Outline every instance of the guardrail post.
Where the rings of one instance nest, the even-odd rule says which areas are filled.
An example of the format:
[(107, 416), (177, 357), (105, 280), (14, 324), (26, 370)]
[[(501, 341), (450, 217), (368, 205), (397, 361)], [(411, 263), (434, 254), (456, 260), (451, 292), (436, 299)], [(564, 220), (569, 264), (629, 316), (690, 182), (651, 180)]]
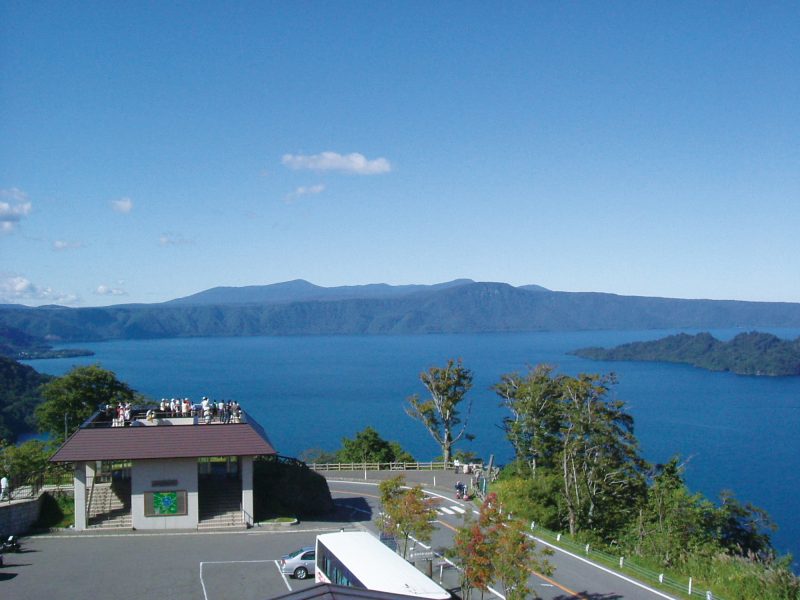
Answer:
[(556, 537), (556, 540), (559, 541), (561, 540), (561, 533), (558, 533)]
[(688, 592), (688, 593), (691, 597), (692, 593), (692, 586), (693, 580), (692, 582), (692, 577), (689, 577)]
[(535, 528), (535, 521), (532, 521), (530, 527), (531, 530), (534, 530)]
[(619, 565), (620, 569), (622, 569), (624, 565), (624, 557), (621, 556), (619, 561)]
[(586, 544), (585, 549), (586, 554), (588, 555), (590, 551), (590, 544)]
[(662, 572), (658, 577), (659, 583), (663, 583), (664, 575)]
[(706, 600), (713, 600), (713, 595), (711, 591), (707, 591), (706, 594)]

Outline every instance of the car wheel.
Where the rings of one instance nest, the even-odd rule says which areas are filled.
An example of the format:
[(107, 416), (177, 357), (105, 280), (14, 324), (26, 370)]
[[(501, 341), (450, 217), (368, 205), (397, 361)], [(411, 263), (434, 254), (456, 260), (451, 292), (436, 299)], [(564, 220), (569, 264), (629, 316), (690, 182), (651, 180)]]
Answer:
[(304, 567), (298, 567), (294, 572), (294, 577), (298, 579), (305, 579), (308, 575), (308, 570)]

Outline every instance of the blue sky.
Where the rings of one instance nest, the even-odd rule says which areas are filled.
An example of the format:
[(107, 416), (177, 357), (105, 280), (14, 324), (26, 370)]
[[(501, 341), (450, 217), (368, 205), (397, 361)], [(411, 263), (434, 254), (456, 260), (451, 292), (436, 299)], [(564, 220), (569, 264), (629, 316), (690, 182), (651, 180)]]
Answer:
[(461, 277), (570, 291), (602, 291), (622, 294), (800, 302), (800, 4), (793, 2), (562, 2), (281, 2), (6, 2), (0, 8), (0, 302), (86, 306), (170, 300), (216, 286), (258, 285), (301, 278), (326, 286), (368, 283), (434, 283)]

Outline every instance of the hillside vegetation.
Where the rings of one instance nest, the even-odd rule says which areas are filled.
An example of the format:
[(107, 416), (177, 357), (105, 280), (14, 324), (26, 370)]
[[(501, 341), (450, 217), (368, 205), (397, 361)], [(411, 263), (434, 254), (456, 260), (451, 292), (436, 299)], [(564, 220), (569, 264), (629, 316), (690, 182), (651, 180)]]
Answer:
[(79, 349), (54, 349), (43, 339), (9, 326), (0, 325), (0, 356), (22, 360), (46, 358), (65, 358), (69, 357), (93, 355), (91, 351)]
[(0, 357), (0, 439), (13, 444), (20, 433), (36, 431), (36, 424), (34, 414), (35, 407), (41, 403), (40, 386), (44, 383), (51, 380), (51, 376), (40, 374), (32, 368), (5, 357)]
[(728, 342), (720, 341), (707, 332), (695, 335), (681, 334), (669, 336), (655, 341), (630, 343), (607, 349), (593, 347), (576, 350), (573, 354), (586, 358), (602, 360), (655, 361), (684, 363), (714, 371), (727, 371), (744, 375), (760, 375), (785, 376), (800, 375), (800, 337), (792, 341), (781, 339), (772, 334), (756, 332), (741, 333)]

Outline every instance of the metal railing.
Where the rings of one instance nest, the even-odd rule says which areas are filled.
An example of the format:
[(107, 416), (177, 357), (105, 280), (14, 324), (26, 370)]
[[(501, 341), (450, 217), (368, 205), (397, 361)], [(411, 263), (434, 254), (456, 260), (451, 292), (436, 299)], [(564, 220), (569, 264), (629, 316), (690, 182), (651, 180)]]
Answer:
[(441, 461), (431, 461), (429, 462), (365, 462), (343, 463), (307, 463), (308, 467), (317, 471), (358, 471), (402, 470), (426, 471), (441, 470), (452, 470), (454, 467), (453, 463), (448, 463)]
[(631, 559), (592, 548), (590, 544), (585, 544), (574, 540), (561, 533), (557, 533), (531, 523), (530, 528), (532, 538), (546, 545), (551, 545), (606, 565), (618, 572), (631, 575), (643, 583), (652, 585), (662, 590), (675, 593), (685, 598), (701, 598), (705, 600), (725, 600), (705, 588), (690, 576), (683, 577), (670, 575), (636, 564), (635, 559)]
[(71, 489), (73, 485), (73, 477), (72, 470), (59, 467), (50, 467), (47, 471), (33, 474), (25, 477), (12, 477), (10, 482), (9, 491), (9, 497), (3, 500), (37, 499), (41, 492), (46, 491), (63, 491), (67, 489)]

